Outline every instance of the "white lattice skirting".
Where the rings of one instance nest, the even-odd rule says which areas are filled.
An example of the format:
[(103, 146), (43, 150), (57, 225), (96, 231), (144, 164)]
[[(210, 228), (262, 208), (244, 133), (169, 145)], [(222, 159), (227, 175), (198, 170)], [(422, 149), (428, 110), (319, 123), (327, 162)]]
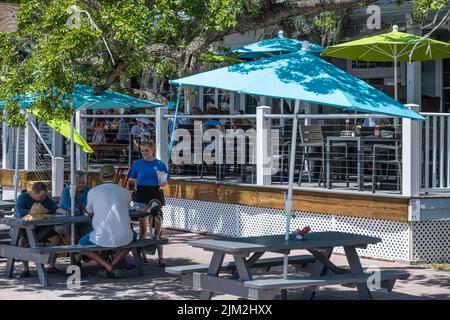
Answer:
[[(450, 221), (428, 221), (412, 223), (370, 219), (305, 212), (295, 212), (296, 216), (292, 221), (292, 229), (308, 225), (315, 231), (340, 231), (380, 237), (383, 241), (376, 245), (369, 245), (367, 249), (358, 249), (360, 256), (393, 260), (437, 262), (450, 262)], [(237, 237), (244, 236), (254, 236), (284, 233), (285, 224), (284, 211), (279, 209), (271, 209), (229, 204), (174, 198), (166, 198), (167, 204), (164, 210), (164, 226), (177, 229)], [(343, 252), (343, 248), (336, 248), (335, 252)], [(414, 238), (410, 241), (410, 227)], [(410, 244), (411, 242), (413, 251), (410, 255)]]

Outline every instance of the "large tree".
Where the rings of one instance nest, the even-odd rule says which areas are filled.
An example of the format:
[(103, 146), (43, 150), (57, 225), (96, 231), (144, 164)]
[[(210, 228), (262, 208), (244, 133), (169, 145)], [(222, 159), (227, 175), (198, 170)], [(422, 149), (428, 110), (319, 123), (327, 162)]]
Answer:
[[(87, 83), (102, 91), (118, 84), (121, 77), (139, 74), (141, 70), (155, 68), (164, 75), (178, 75), (187, 74), (195, 70), (202, 53), (208, 50), (209, 45), (232, 33), (249, 31), (276, 24), (292, 16), (317, 14), (324, 11), (340, 11), (367, 4), (374, 0), (305, 0), (301, 1), (287, 0), (126, 0), (119, 1), (104, 0), (20, 0), (18, 32), (0, 34), (0, 99), (10, 99), (25, 93), (37, 95), (33, 105), (39, 107), (44, 115), (50, 117), (66, 117), (71, 110), (64, 102), (65, 95), (71, 92), (77, 82)], [(19, 100), (7, 102), (10, 125), (25, 125), (18, 111)]]

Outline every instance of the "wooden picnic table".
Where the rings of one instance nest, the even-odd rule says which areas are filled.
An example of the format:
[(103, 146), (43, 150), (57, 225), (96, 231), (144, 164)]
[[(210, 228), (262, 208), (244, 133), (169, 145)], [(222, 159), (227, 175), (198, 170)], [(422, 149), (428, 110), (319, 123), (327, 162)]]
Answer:
[[(8, 277), (12, 277), (16, 260), (24, 260), (36, 263), (37, 271), (41, 284), (45, 286), (49, 285), (44, 264), (48, 262), (49, 255), (54, 252), (79, 252), (101, 250), (105, 249), (112, 250), (117, 248), (100, 248), (97, 246), (61, 246), (57, 248), (38, 247), (39, 240), (47, 231), (55, 225), (67, 224), (79, 224), (91, 222), (92, 218), (86, 215), (77, 215), (73, 216), (67, 215), (56, 215), (47, 219), (26, 220), (19, 218), (1, 218), (0, 223), (13, 228), (10, 244), (0, 244), (0, 256), (7, 257), (7, 262), (4, 274)], [(19, 230), (23, 228), (26, 232), (30, 246), (29, 248), (22, 247), (18, 247), (19, 239)], [(130, 219), (149, 216), (151, 212), (133, 210), (130, 210)], [(136, 263), (138, 268), (138, 273), (143, 274), (141, 255), (133, 254)], [(168, 241), (164, 239), (161, 241), (150, 239), (144, 244), (146, 245), (159, 243), (164, 244)], [(38, 235), (36, 232), (37, 227), (45, 227)], [(132, 245), (134, 251), (137, 247)], [(147, 239), (141, 239), (142, 242)]]
[[(316, 232), (308, 234), (308, 240), (285, 240), (283, 235), (275, 235), (215, 240), (199, 240), (188, 242), (191, 246), (200, 248), (213, 253), (212, 257), (206, 272), (194, 272), (191, 277), (193, 287), (202, 290), (201, 299), (210, 299), (213, 293), (222, 293), (240, 296), (245, 298), (262, 299), (274, 298), (276, 291), (280, 292), (290, 287), (304, 287), (303, 298), (308, 300), (313, 298), (319, 285), (333, 284), (356, 283), (360, 299), (371, 299), (371, 294), (364, 280), (367, 276), (362, 267), (357, 253), (356, 248), (365, 248), (370, 244), (375, 244), (381, 242), (381, 238), (340, 232)], [(310, 252), (315, 259), (310, 277), (305, 277), (295, 282), (281, 279), (263, 280), (253, 280), (252, 267), (265, 252), (274, 252), (286, 254), (298, 249), (304, 249)], [(341, 268), (332, 263), (330, 259), (334, 247), (343, 247), (349, 264), (349, 269)], [(233, 278), (221, 276), (224, 258), (226, 254), (233, 255), (235, 270)], [(389, 281), (389, 285), (393, 286), (392, 281), (393, 274), (389, 274), (384, 280)], [(333, 276), (326, 276), (326, 272), (332, 272)], [(176, 274), (168, 268), (168, 272)]]
[(117, 151), (119, 152), (125, 150), (125, 151), (128, 150), (129, 144), (115, 143), (89, 143), (90, 147), (95, 151)]
[(10, 200), (12, 201), (4, 200), (0, 200), (0, 210), (10, 210), (14, 208), (15, 206), (15, 205), (14, 201)]

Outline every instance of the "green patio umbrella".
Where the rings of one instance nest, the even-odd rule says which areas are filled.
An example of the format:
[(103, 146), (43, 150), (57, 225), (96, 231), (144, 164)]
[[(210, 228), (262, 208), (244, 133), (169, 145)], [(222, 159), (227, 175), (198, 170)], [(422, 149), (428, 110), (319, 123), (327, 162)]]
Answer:
[(424, 61), (450, 58), (450, 44), (432, 39), (401, 32), (398, 31), (398, 26), (394, 24), (392, 32), (377, 35), (327, 47), (321, 55), (333, 57), (363, 61), (369, 61), (394, 62), (394, 84), (395, 100), (398, 100), (398, 87), (397, 62), (409, 62)]

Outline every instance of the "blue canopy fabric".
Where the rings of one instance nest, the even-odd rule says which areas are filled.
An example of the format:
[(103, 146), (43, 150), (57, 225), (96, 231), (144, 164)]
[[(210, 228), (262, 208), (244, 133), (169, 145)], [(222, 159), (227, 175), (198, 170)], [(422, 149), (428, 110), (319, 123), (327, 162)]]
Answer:
[[(163, 104), (142, 99), (137, 98), (113, 91), (107, 90), (97, 95), (92, 87), (85, 85), (77, 84), (74, 91), (66, 98), (73, 103), (73, 106), (76, 110), (81, 108), (86, 109), (98, 109), (121, 108), (157, 107), (161, 107)], [(32, 102), (38, 97), (37, 93), (32, 95), (24, 95), (13, 98), (12, 100), (19, 102), (22, 108), (28, 108), (32, 106)], [(4, 101), (0, 101), (0, 110), (4, 110)]]
[(121, 93), (108, 90), (105, 91), (100, 94), (95, 94), (94, 90), (92, 87), (84, 85), (76, 85), (75, 89), (72, 95), (75, 109), (83, 108), (84, 109), (97, 109), (120, 108), (128, 108), (151, 107), (161, 107), (163, 104), (142, 99), (137, 98)]
[(231, 50), (231, 52), (240, 53), (239, 58), (244, 59), (258, 59), (278, 55), (291, 53), (300, 51), (305, 45), (307, 43), (307, 47), (303, 49), (313, 54), (319, 55), (323, 52), (325, 48), (319, 45), (314, 44), (310, 44), (309, 42), (304, 42), (294, 39), (288, 38), (284, 38), (281, 33), (278, 37), (254, 43), (238, 48)]
[(388, 115), (419, 120), (425, 119), (421, 116), (365, 82), (320, 58), (308, 53), (300, 51), (295, 53), (246, 62), (170, 81), (171, 84), (182, 86), (210, 87), (248, 94), (295, 100), (369, 113)]

